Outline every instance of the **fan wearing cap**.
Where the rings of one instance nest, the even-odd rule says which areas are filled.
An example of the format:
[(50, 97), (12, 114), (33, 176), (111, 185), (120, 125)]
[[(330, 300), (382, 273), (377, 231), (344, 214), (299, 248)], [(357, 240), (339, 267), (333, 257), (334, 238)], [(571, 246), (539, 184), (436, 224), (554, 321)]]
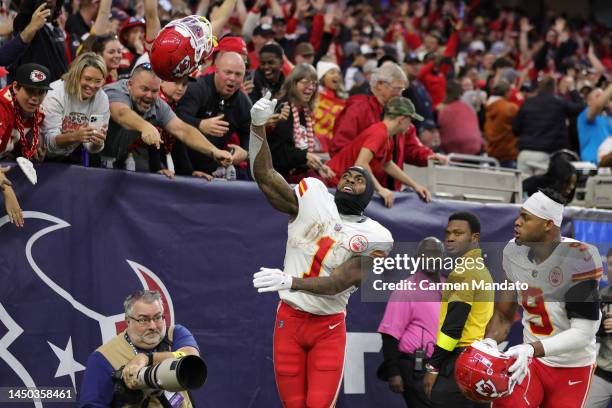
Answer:
[[(388, 208), (392, 207), (394, 199), (393, 192), (383, 186), (387, 175), (414, 189), (421, 199), (427, 202), (431, 202), (431, 195), (426, 188), (417, 183), (398, 167), (393, 161), (394, 141), (394, 136), (405, 132), (411, 123), (411, 119), (422, 120), (422, 117), (415, 112), (413, 104), (407, 98), (399, 97), (393, 97), (385, 106), (384, 119), (367, 128), (358, 137), (345, 147), (326, 164), (337, 174), (342, 174), (346, 168), (355, 165), (365, 168), (375, 176), (373, 180), (375, 190), (383, 199), (385, 204)], [(337, 177), (330, 182), (333, 186), (339, 181)]]
[(601, 257), (597, 249), (591, 245), (562, 236), (563, 200), (555, 191), (545, 189), (534, 194), (525, 201), (515, 222), (515, 238), (510, 241), (503, 250), (503, 268), (507, 281), (527, 283), (529, 288), (521, 291), (503, 291), (495, 305), (495, 311), (486, 331), (486, 336), (498, 342), (505, 341), (520, 304), (523, 309), (522, 321), (524, 343), (512, 347), (504, 354), (517, 359), (509, 368), (512, 382), (516, 383), (513, 393), (494, 402), (493, 408), (551, 407), (581, 407), (586, 399), (596, 362), (596, 344), (595, 335), (599, 328), (600, 316), (598, 285), (603, 270)]
[[(0, 159), (6, 158), (23, 157), (29, 160), (33, 159), (41, 160), (44, 156), (43, 144), (40, 140), (40, 131), (44, 116), (41, 105), (50, 87), (50, 71), (45, 67), (38, 64), (31, 63), (20, 66), (17, 70), (14, 83), (0, 90)], [(0, 184), (3, 184), (3, 194), (7, 213), (11, 222), (20, 227), (23, 226), (23, 215), (15, 194), (6, 177), (6, 170), (0, 173)]]
[[(371, 96), (361, 95), (354, 95), (349, 98), (345, 107), (337, 117), (334, 127), (334, 136), (329, 146), (329, 152), (332, 157), (370, 126), (380, 121), (383, 113), (384, 106), (392, 97), (401, 95), (407, 85), (407, 78), (402, 69), (395, 63), (387, 62), (373, 72), (370, 81)], [(441, 161), (446, 161), (445, 157), (436, 153), (419, 142), (414, 125), (411, 125), (406, 133), (396, 136), (397, 154), (393, 156), (395, 162), (401, 169), (405, 161), (419, 166), (426, 166), (429, 158)], [(385, 186), (391, 186), (395, 189), (400, 187), (399, 181), (389, 179)]]
[(220, 39), (217, 46), (212, 53), (212, 57), (213, 61), (211, 65), (203, 71), (199, 72), (197, 76), (203, 76), (209, 74), (214, 73), (216, 69), (215, 62), (223, 52), (235, 52), (241, 55), (244, 60), (245, 66), (248, 66), (248, 57), (247, 46), (245, 42), (241, 37), (231, 35), (227, 35)]
[(327, 153), (329, 144), (333, 136), (333, 129), (336, 117), (344, 107), (346, 102), (346, 95), (342, 75), (340, 68), (336, 63), (327, 61), (319, 61), (317, 64), (317, 77), (319, 81), (319, 99), (314, 114), (314, 128), (315, 136), (318, 141), (320, 146), (319, 150)]
[(273, 40), (274, 32), (270, 24), (259, 24), (252, 32), (250, 48), (252, 48), (248, 55), (248, 58), (250, 62), (250, 67), (253, 69), (257, 69), (259, 66), (259, 53), (262, 47), (268, 43)]
[(260, 293), (277, 291), (281, 299), (277, 314), (274, 336), (274, 365), (276, 381), (283, 407), (334, 407), (342, 378), (346, 340), (345, 311), (349, 296), (361, 283), (361, 266), (368, 267), (373, 257), (385, 257), (390, 251), (394, 242), (390, 232), (377, 222), (363, 215), (375, 189), (370, 174), (364, 168), (350, 167), (341, 177), (335, 195), (330, 194), (322, 182), (314, 178), (304, 178), (293, 189), (274, 168), (264, 126), (274, 112), (276, 100), (271, 101), (269, 93), (255, 104), (251, 111), (251, 134), (249, 152), (252, 172), (259, 187), (274, 208), (289, 215), (287, 248), (283, 270), (264, 268), (254, 274), (253, 283)]
[(120, 28), (118, 36), (120, 42), (125, 48), (122, 57), (121, 63), (118, 69), (119, 78), (121, 79), (128, 78), (139, 57), (145, 53), (144, 40), (146, 25), (144, 18), (130, 17), (124, 21)]

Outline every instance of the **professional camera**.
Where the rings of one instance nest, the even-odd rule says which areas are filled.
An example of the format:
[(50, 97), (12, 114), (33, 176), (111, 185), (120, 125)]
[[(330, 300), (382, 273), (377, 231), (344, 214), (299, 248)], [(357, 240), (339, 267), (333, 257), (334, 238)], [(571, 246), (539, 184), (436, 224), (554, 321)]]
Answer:
[(113, 377), (115, 381), (115, 392), (121, 400), (131, 403), (136, 403), (142, 400), (145, 394), (150, 394), (154, 391), (161, 390), (174, 392), (200, 388), (205, 382), (207, 378), (207, 368), (205, 363), (200, 357), (193, 355), (188, 355), (181, 358), (167, 359), (157, 364), (141, 368), (137, 375), (137, 385), (132, 389), (128, 388), (122, 379), (123, 366), (114, 372)]

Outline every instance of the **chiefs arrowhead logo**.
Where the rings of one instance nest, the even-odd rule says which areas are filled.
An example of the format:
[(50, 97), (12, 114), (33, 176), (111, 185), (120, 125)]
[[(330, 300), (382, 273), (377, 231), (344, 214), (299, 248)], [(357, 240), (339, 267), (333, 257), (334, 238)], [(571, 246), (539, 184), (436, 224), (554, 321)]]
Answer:
[(176, 66), (172, 71), (172, 75), (175, 77), (181, 77), (186, 75), (190, 73), (193, 69), (190, 56), (185, 56)]
[(352, 251), (356, 253), (360, 253), (365, 251), (368, 247), (368, 241), (366, 237), (362, 235), (354, 235), (349, 241), (349, 246), (351, 250)]
[(33, 70), (30, 74), (30, 78), (32, 82), (36, 82), (35, 83), (44, 81), (46, 79), (46, 75), (42, 72), (38, 70)]
[(475, 391), (479, 394), (488, 397), (494, 398), (499, 396), (495, 386), (490, 379), (486, 380), (482, 379), (475, 384)]

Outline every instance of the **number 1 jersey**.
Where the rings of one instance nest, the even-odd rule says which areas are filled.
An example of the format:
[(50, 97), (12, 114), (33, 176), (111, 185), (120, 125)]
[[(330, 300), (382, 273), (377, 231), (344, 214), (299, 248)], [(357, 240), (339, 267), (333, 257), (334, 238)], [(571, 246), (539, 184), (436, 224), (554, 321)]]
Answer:
[[(284, 271), (294, 277), (301, 278), (309, 278), (330, 276), (334, 270), (352, 257), (359, 256), (384, 257), (391, 251), (393, 244), (392, 234), (376, 221), (363, 216), (345, 216), (339, 214), (332, 194), (328, 192), (327, 188), (320, 180), (313, 178), (305, 178), (294, 188), (299, 204), (298, 216), (288, 225), (288, 236), (284, 266)], [(328, 296), (296, 291), (279, 291), (280, 298), (293, 307), (316, 315), (326, 315), (344, 312), (350, 295), (356, 288), (352, 287), (339, 294)]]

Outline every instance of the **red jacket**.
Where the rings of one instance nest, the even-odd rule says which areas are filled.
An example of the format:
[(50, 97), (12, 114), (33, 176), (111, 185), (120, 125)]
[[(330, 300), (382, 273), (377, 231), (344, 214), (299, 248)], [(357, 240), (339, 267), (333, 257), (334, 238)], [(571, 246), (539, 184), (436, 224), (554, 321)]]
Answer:
[[(421, 81), (431, 97), (432, 101), (432, 108), (435, 109), (439, 104), (443, 102), (446, 96), (446, 75), (451, 67), (447, 64), (440, 64), (439, 70), (435, 72), (434, 67), (435, 63), (432, 61), (422, 66), (422, 67), (416, 77)], [(455, 30), (449, 38), (444, 51), (444, 57), (449, 58), (454, 57), (457, 49), (459, 37), (457, 32)]]
[[(340, 113), (336, 119), (333, 138), (330, 144), (330, 154), (332, 157), (370, 126), (382, 120), (383, 107), (380, 104), (375, 96), (359, 95), (353, 95), (348, 99), (345, 107)], [(394, 162), (402, 169), (405, 162), (419, 166), (426, 166), (428, 157), (434, 154), (432, 150), (425, 146), (418, 140), (415, 126), (411, 125), (407, 132), (396, 136), (394, 142), (397, 146), (394, 157)], [(395, 186), (396, 190), (400, 188), (400, 183), (396, 181)], [(375, 175), (381, 170), (372, 168)]]
[[(6, 151), (13, 136), (16, 139), (15, 144), (19, 143), (19, 136), (17, 131), (15, 128), (15, 111), (14, 102), (10, 90), (11, 85), (10, 85), (0, 90), (0, 155)], [(32, 116), (24, 125), (27, 134), (28, 129), (32, 128), (35, 116)], [(40, 126), (44, 118), (44, 114), (41, 114), (37, 125)], [(11, 151), (13, 150), (13, 146), (11, 146)], [(42, 144), (41, 140), (38, 144)]]

